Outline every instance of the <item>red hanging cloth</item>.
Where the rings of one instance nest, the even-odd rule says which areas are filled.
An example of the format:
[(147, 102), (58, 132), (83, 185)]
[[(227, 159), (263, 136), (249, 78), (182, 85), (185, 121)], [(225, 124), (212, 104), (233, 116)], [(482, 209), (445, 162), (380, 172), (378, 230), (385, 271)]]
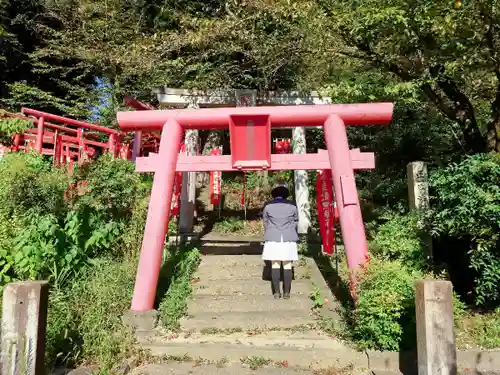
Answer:
[[(220, 204), (221, 200), (221, 171), (211, 171), (210, 174), (210, 199), (211, 203), (215, 206)], [(217, 156), (221, 154), (221, 148), (217, 147), (211, 151), (211, 155)]]
[(322, 239), (323, 247), (322, 251), (327, 254), (331, 255), (334, 251), (335, 237), (335, 225), (338, 217), (338, 213), (335, 201), (332, 187), (333, 185), (331, 171), (329, 170), (324, 170), (322, 171), (318, 171), (316, 185), (316, 191), (317, 195), (316, 200), (318, 216), (318, 220), (320, 225), (320, 231)]

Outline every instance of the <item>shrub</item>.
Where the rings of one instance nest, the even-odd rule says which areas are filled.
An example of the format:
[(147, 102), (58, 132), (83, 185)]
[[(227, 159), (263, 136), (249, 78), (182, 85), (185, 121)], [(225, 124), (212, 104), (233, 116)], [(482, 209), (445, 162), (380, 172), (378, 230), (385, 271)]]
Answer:
[[(426, 216), (426, 223), (429, 231), (434, 237), (457, 239), (467, 244), (470, 268), (475, 271), (475, 300), (478, 305), (500, 304), (500, 155), (481, 154), (469, 157), (459, 164), (453, 164), (444, 169), (437, 170), (431, 173), (430, 184), (432, 193), (431, 200), (432, 209)], [(457, 259), (463, 254), (456, 254)]]
[(410, 270), (402, 262), (395, 260), (378, 260), (374, 259), (365, 271), (358, 285), (358, 303), (352, 317), (351, 335), (362, 349), (395, 350), (413, 346), (415, 335), (415, 321), (414, 284), (415, 280), (422, 278), (422, 274), (417, 271)]
[(15, 214), (19, 214), (23, 215), (28, 213), (43, 214), (52, 214), (58, 216), (64, 216), (67, 205), (64, 199), (64, 192), (67, 188), (71, 178), (61, 169), (52, 168), (51, 163), (45, 160), (43, 156), (35, 153), (11, 153), (4, 156), (0, 161), (0, 199), (2, 202), (0, 209), (0, 214), (9, 216)]
[[(422, 279), (436, 279), (437, 277), (408, 267), (401, 260), (385, 260), (374, 258), (361, 275), (358, 286), (358, 303), (354, 311), (350, 313), (346, 311), (343, 313), (348, 314), (347, 334), (361, 349), (388, 350), (397, 350), (414, 348), (416, 343), (415, 294), (415, 281)], [(454, 293), (453, 298), (454, 315), (456, 324), (461, 321), (464, 313), (465, 306)]]
[(83, 206), (89, 207), (95, 211), (105, 214), (106, 218), (112, 218), (116, 220), (126, 219), (130, 219), (139, 187), (140, 181), (140, 175), (135, 172), (134, 164), (127, 160), (116, 159), (106, 153), (94, 162), (85, 164), (78, 169), (77, 181), (86, 181), (86, 193), (77, 199), (76, 204), (78, 207)]
[(4, 145), (11, 145), (12, 141), (12, 136), (16, 133), (22, 134), (29, 128), (34, 127), (33, 122), (29, 120), (25, 120), (21, 118), (13, 117), (5, 111), (0, 108), (0, 143)]
[(419, 269), (425, 265), (426, 257), (426, 250), (419, 235), (418, 220), (416, 216), (410, 215), (391, 215), (389, 220), (379, 226), (378, 230), (370, 244), (371, 251), (380, 257), (386, 259), (400, 259), (404, 264), (412, 266)]

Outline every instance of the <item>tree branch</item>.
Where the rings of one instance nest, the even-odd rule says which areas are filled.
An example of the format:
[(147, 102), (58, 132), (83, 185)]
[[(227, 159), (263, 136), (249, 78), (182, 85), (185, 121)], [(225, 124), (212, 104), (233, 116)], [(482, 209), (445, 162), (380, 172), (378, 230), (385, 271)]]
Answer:
[(491, 16), (492, 12), (481, 5), (480, 12), (487, 26), (485, 36), (487, 47), (493, 62), (493, 70), (497, 79), (497, 85), (495, 97), (491, 104), (491, 119), (487, 126), (486, 140), (488, 149), (500, 152), (500, 61), (495, 42), (495, 38), (497, 34), (497, 31), (495, 27), (496, 23), (493, 21)]

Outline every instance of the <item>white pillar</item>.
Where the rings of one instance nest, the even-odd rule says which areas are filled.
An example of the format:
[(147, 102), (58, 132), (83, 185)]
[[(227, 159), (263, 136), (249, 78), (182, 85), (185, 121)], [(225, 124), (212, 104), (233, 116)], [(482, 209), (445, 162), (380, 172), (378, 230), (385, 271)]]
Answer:
[[(310, 224), (310, 208), (309, 199), (308, 178), (307, 171), (301, 170), (294, 170), (294, 179), (295, 195), (299, 218), (298, 225), (298, 234), (307, 234)], [(295, 127), (293, 130), (293, 154), (302, 154), (306, 153), (306, 135), (305, 128), (301, 127)]]
[[(426, 162), (419, 161), (408, 163), (407, 167), (409, 200), (409, 205), (410, 211), (426, 210), (430, 208), (429, 195), (429, 188), (427, 166)], [(432, 238), (428, 233), (424, 232), (420, 235), (422, 241), (427, 249), (427, 256), (431, 261), (433, 257), (433, 245)]]
[[(182, 184), (181, 203), (179, 221), (179, 231), (182, 233), (191, 233), (193, 230), (196, 196), (196, 172), (184, 172), (182, 176)], [(198, 137), (198, 130), (187, 130), (185, 135), (186, 155), (197, 155)], [(188, 106), (188, 108), (198, 108), (198, 104), (194, 103)]]

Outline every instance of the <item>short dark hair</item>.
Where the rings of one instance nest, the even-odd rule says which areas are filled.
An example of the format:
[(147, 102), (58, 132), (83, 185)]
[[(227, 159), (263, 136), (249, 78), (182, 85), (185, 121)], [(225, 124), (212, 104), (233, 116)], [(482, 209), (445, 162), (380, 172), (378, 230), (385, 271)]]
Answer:
[(271, 191), (271, 194), (273, 198), (277, 198), (279, 197), (285, 199), (290, 195), (290, 193), (287, 187), (283, 186), (278, 186)]

